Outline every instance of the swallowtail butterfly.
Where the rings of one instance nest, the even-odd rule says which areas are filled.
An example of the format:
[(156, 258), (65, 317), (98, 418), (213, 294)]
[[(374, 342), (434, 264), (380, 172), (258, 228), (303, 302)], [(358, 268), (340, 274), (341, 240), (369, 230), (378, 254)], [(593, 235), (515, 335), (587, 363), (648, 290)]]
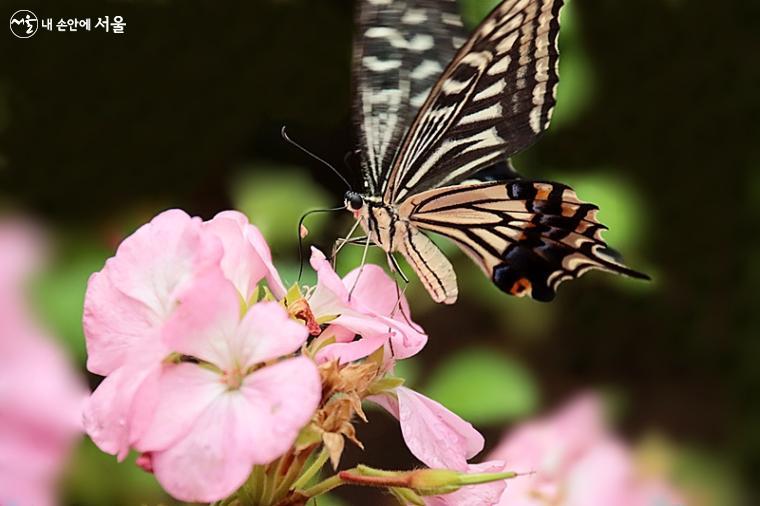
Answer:
[(559, 13), (563, 0), (503, 0), (466, 39), (456, 0), (363, 0), (358, 10), (358, 32), (354, 51), (355, 113), (359, 129), (364, 192), (347, 191), (345, 204), (360, 222), (369, 239), (389, 254), (401, 252), (435, 301), (449, 304), (457, 299), (458, 287), (451, 263), (424, 232), (432, 232), (449, 238), (465, 252), (499, 288), (508, 293), (544, 301), (553, 300), (558, 284), (595, 268), (638, 278), (647, 277), (623, 265), (620, 258), (600, 237), (605, 227), (596, 220), (596, 206), (580, 201), (569, 187), (562, 184), (522, 179), (507, 159), (527, 147), (549, 126), (557, 84)]

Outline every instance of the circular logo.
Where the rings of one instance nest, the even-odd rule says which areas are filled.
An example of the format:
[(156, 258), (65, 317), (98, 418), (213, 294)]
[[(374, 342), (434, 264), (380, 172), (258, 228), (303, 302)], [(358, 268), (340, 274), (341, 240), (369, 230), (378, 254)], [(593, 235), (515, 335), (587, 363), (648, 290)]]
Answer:
[(19, 10), (12, 14), (10, 21), (10, 30), (16, 37), (24, 39), (32, 37), (36, 32), (38, 28), (38, 19), (34, 13), (28, 10)]

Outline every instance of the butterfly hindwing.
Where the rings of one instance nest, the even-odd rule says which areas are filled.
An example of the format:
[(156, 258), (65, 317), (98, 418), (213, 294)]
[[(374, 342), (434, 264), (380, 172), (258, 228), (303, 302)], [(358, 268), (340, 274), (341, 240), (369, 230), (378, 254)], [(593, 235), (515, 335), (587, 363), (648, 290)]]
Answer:
[(360, 147), (367, 191), (372, 194), (379, 194), (403, 135), (420, 105), (424, 102), (433, 86), (466, 37), (459, 14), (456, 0), (365, 0), (359, 4), (357, 16), (357, 36), (354, 46), (354, 106), (360, 134)]
[(529, 146), (548, 126), (555, 100), (555, 90), (557, 82), (559, 16), (562, 0), (505, 0), (484, 20), (458, 52), (432, 90), (405, 136), (386, 183), (383, 199), (387, 202), (400, 203), (410, 195), (433, 188), (464, 181), (477, 172)]
[(616, 253), (608, 247), (601, 237), (601, 232), (607, 229), (596, 220), (596, 206), (580, 201), (569, 187), (556, 183), (514, 180), (507, 182), (488, 182), (440, 188), (416, 194), (405, 202), (399, 209), (400, 214), (417, 228), (439, 234), (451, 239), (474, 260), (495, 284), (505, 292), (518, 296), (529, 295), (538, 300), (548, 301), (553, 299), (559, 284), (563, 281), (576, 278), (594, 268), (640, 278), (647, 277), (623, 265)]

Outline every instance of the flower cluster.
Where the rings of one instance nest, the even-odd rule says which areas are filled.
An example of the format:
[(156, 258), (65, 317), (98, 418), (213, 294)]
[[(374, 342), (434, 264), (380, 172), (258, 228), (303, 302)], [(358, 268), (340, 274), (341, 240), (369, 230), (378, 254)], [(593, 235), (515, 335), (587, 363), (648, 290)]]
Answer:
[(20, 219), (5, 218), (0, 223), (0, 504), (26, 504), (43, 506), (55, 504), (57, 478), (77, 438), (82, 433), (79, 413), (87, 391), (64, 353), (41, 327), (28, 307), (24, 289), (28, 277), (39, 269), (42, 254), (46, 249), (40, 232), (33, 226)]
[(606, 427), (601, 401), (588, 393), (573, 400), (548, 417), (522, 425), (509, 434), (492, 453), (490, 457), (507, 459), (511, 467), (533, 473), (512, 482), (502, 495), (499, 506), (544, 506), (549, 504), (567, 506), (645, 506), (686, 504), (676, 491), (659, 476), (650, 476), (637, 467), (628, 447)]
[[(85, 406), (85, 429), (102, 450), (124, 459), (131, 449), (140, 453), (138, 464), (152, 472), (167, 491), (180, 500), (211, 502), (233, 497), (239, 504), (300, 504), (340, 484), (383, 486), (407, 504), (496, 504), (511, 473), (504, 473), (502, 461), (470, 466), (467, 461), (483, 449), (483, 437), (469, 424), (439, 404), (407, 388), (392, 373), (395, 361), (415, 355), (425, 344), (428, 336), (411, 319), (408, 304), (390, 277), (379, 266), (361, 266), (341, 279), (321, 252), (312, 250), (311, 264), (318, 276), (318, 285), (306, 289), (295, 285), (286, 289), (272, 263), (270, 251), (259, 231), (239, 212), (224, 212), (205, 222), (176, 209), (162, 213), (122, 242), (113, 258), (90, 279), (85, 301), (84, 322), (90, 371), (106, 377)], [(383, 407), (400, 420), (403, 436), (412, 453), (432, 469), (392, 472), (362, 467), (342, 471), (315, 485), (310, 481), (329, 460), (337, 469), (346, 440), (360, 446), (353, 423), (366, 419), (361, 403), (366, 399)]]

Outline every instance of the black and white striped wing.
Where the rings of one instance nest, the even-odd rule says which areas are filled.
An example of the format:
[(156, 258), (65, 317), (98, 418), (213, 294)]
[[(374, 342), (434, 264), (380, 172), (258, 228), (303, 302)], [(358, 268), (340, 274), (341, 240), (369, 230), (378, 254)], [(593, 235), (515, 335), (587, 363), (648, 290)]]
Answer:
[(505, 0), (494, 9), (473, 33), (446, 69), (423, 105), (403, 141), (384, 189), (384, 202), (399, 203), (409, 196), (429, 189), (464, 181), (477, 172), (529, 146), (548, 126), (555, 100), (555, 90), (557, 82), (559, 15), (563, 0)]
[(433, 86), (466, 38), (456, 0), (363, 0), (358, 8), (358, 30), (354, 47), (354, 91), (355, 117), (358, 122), (359, 140), (367, 194), (379, 195), (403, 136), (418, 109), (424, 102)]
[(516, 296), (528, 295), (539, 301), (548, 301), (554, 298), (558, 285), (565, 280), (574, 279), (593, 269), (597, 269), (644, 279), (649, 277), (625, 266), (616, 252), (608, 247), (601, 237), (601, 232), (607, 228), (597, 222), (595, 205), (581, 202), (569, 187), (556, 183), (516, 180), (508, 182), (493, 182), (445, 187), (426, 191), (410, 197), (400, 208), (399, 213), (418, 229), (433, 232), (450, 238), (477, 263), (490, 279), (502, 290)]

